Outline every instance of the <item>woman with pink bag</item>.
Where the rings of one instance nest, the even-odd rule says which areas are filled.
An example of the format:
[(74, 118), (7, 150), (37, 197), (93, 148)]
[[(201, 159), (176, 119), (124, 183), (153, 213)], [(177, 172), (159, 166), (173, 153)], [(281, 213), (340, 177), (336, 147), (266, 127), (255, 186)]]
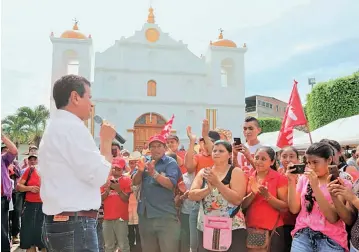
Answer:
[(245, 240), (247, 235), (244, 216), (239, 207), (236, 207), (241, 204), (246, 193), (247, 181), (245, 175), (241, 169), (232, 166), (230, 160), (232, 153), (232, 147), (230, 143), (222, 140), (217, 140), (214, 144), (212, 155), (214, 163), (213, 167), (209, 167), (201, 170), (196, 176), (189, 193), (189, 199), (195, 201), (200, 201), (200, 207), (197, 227), (200, 241), (199, 252), (210, 251), (233, 251), (238, 252), (247, 251)]

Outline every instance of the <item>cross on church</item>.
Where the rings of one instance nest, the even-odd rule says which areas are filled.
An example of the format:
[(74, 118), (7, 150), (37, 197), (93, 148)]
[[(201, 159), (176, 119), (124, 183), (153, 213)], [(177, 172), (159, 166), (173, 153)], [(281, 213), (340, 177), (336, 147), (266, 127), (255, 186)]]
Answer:
[(75, 25), (78, 24), (79, 21), (75, 18), (73, 20)]
[(224, 30), (221, 28), (219, 28), (220, 33), (222, 33)]

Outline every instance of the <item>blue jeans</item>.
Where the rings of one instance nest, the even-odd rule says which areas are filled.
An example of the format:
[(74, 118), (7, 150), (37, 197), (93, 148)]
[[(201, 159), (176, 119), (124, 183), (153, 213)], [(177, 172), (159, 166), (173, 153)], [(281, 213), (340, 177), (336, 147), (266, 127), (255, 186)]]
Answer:
[(339, 245), (339, 244), (320, 232), (311, 230), (310, 228), (305, 228), (300, 230), (294, 235), (292, 243), (291, 252), (311, 252), (309, 251), (318, 252), (329, 252), (340, 251), (344, 252), (346, 250)]
[(45, 244), (48, 249), (47, 251), (52, 252), (98, 252), (99, 250), (98, 240), (97, 233), (97, 219), (86, 217), (69, 217), (69, 221), (59, 222), (53, 222), (53, 216), (45, 216), (43, 227), (43, 237)]
[(197, 226), (199, 209), (200, 205), (196, 202), (193, 206), (192, 210), (190, 213), (189, 220), (190, 238), (190, 247), (192, 252), (197, 252), (199, 246), (198, 239), (198, 235)]

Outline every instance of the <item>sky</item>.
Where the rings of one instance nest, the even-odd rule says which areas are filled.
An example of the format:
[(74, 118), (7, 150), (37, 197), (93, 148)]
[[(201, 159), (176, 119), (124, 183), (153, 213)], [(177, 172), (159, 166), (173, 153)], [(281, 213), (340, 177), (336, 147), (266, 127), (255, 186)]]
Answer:
[(128, 37), (133, 35), (136, 30), (140, 30), (147, 19), (148, 9), (151, 3), (155, 11), (156, 21), (164, 32), (169, 33), (175, 40), (182, 40), (195, 55), (204, 54), (210, 41), (217, 39), (219, 27), (224, 30), (224, 37), (235, 41), (238, 45), (247, 44), (248, 50), (245, 56), (245, 74), (246, 96), (257, 94), (275, 97), (284, 101), (288, 101), (294, 77), (299, 83), (299, 91), (303, 103), (311, 88), (308, 84), (308, 77), (315, 77), (318, 82), (350, 74), (359, 70), (359, 1), (355, 0), (250, 0), (194, 0), (108, 0), (104, 1), (92, 0), (61, 1), (39, 0), (34, 1), (22, 0), (2, 0), (1, 25), (1, 118), (15, 112), (18, 107), (25, 106), (34, 107), (41, 104), (49, 105), (51, 81), (51, 68), (52, 46), (49, 36), (52, 31), (56, 37), (64, 31), (72, 27), (74, 18), (78, 19), (81, 32), (92, 35), (95, 51), (103, 51), (123, 36)]

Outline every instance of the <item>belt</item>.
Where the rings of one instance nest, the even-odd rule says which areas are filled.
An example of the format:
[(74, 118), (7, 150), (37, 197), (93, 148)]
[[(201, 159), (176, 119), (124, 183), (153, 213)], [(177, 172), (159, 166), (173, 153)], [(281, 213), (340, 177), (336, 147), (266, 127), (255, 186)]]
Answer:
[(63, 212), (59, 214), (58, 215), (74, 217), (84, 217), (95, 218), (95, 220), (98, 216), (98, 211), (96, 210), (90, 210), (86, 211), (70, 212)]

